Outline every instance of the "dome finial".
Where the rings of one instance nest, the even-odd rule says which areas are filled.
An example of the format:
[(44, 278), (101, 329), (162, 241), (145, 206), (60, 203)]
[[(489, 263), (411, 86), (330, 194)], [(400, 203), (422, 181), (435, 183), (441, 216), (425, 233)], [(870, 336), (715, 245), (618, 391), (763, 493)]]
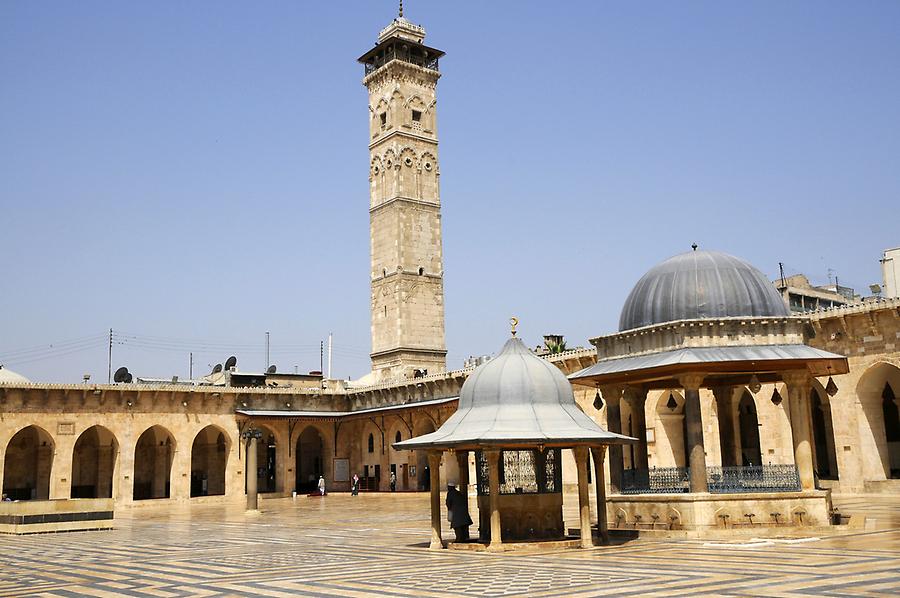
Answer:
[(399, 18), (403, 19), (403, 0), (400, 0), (399, 3)]
[(696, 251), (698, 248), (698, 244), (694, 243), (693, 242), (691, 246), (693, 251)]
[(519, 322), (518, 318), (514, 316), (512, 317), (511, 317), (509, 321), (511, 328), (511, 333), (514, 338), (516, 335), (516, 328)]

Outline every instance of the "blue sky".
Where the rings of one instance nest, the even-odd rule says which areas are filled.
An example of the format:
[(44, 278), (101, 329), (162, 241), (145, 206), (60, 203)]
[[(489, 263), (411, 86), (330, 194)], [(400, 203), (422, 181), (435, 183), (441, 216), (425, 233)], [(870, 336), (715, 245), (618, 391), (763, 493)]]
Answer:
[[(743, 256), (774, 279), (779, 262), (824, 284), (830, 271), (859, 290), (880, 279), (880, 251), (900, 244), (900, 34), (900, 2), (843, 2), (406, 2), (406, 17), (428, 29), (427, 43), (446, 51), (438, 92), (449, 366), (458, 368), (465, 356), (495, 352), (508, 334), (506, 320), (515, 313), (526, 341), (536, 345), (543, 333), (563, 333), (572, 347), (615, 330), (621, 303), (642, 272), (693, 243)], [(112, 361), (141, 376), (188, 376), (189, 351), (195, 351), (195, 374), (235, 352), (243, 369), (263, 368), (265, 331), (271, 331), (272, 361), (283, 370), (319, 368), (319, 340), (335, 332), (335, 376), (359, 376), (367, 371), (369, 347), (367, 105), (361, 66), (354, 63), (396, 13), (394, 2), (22, 2), (0, 3), (0, 200), (3, 285), (0, 291), (0, 362), (36, 380), (75, 382), (86, 372), (105, 382), (107, 359), (103, 336), (110, 327), (122, 334)]]

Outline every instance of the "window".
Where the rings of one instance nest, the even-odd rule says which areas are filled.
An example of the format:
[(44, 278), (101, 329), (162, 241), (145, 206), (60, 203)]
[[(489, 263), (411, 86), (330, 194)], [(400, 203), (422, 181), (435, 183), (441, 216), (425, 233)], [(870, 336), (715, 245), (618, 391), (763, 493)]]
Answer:
[(385, 126), (387, 122), (387, 117), (386, 112), (383, 112), (379, 114), (380, 120), (380, 125)]
[(417, 110), (412, 110), (412, 118), (413, 122), (421, 122), (422, 112)]
[(418, 269), (418, 273), (420, 276), (424, 275), (424, 269), (423, 267), (419, 267)]
[(402, 441), (401, 431), (397, 431), (395, 437), (395, 443), (398, 443)]
[(374, 453), (374, 438), (373, 434), (370, 433), (368, 437), (368, 452), (370, 453)]

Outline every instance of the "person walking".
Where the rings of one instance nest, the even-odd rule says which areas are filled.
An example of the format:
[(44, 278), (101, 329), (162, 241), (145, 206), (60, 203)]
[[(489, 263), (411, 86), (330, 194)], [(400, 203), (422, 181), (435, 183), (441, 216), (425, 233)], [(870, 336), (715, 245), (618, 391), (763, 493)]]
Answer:
[(352, 479), (351, 488), (351, 496), (357, 496), (359, 492), (359, 482), (360, 478), (359, 478), (358, 474), (354, 474)]
[(324, 496), (326, 493), (325, 480), (323, 476), (320, 476), (318, 482), (318, 489), (320, 493), (321, 496)]
[(394, 471), (391, 471), (390, 478), (390, 491), (395, 493), (396, 489), (396, 476)]
[(447, 494), (445, 503), (448, 511), (448, 520), (456, 536), (456, 542), (464, 542), (469, 540), (469, 526), (473, 523), (468, 511), (468, 497), (457, 489), (457, 484), (450, 482), (447, 488)]

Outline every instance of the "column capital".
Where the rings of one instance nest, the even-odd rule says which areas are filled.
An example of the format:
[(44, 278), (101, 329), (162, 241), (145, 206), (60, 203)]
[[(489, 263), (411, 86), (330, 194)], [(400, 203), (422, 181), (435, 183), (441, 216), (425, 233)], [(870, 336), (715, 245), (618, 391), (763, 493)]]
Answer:
[(484, 449), (483, 453), (488, 462), (495, 464), (499, 461), (500, 453), (500, 449)]
[(618, 403), (622, 396), (625, 387), (622, 385), (603, 385), (599, 387), (602, 397), (607, 403)]
[(789, 387), (789, 391), (795, 388), (806, 389), (811, 387), (813, 378), (808, 370), (805, 369), (801, 370), (792, 370), (783, 372), (781, 375), (783, 382)]
[(577, 462), (578, 461), (587, 461), (588, 455), (589, 447), (585, 446), (577, 446), (572, 448), (573, 454)]
[(714, 397), (719, 401), (731, 399), (733, 397), (735, 386), (733, 385), (717, 385), (711, 387)]
[(705, 374), (699, 373), (686, 373), (678, 376), (678, 380), (684, 390), (693, 390), (695, 391), (700, 389), (706, 376)]
[(642, 386), (626, 385), (623, 391), (623, 395), (626, 400), (631, 403), (639, 401), (646, 401), (646, 399), (648, 392), (646, 388)]

